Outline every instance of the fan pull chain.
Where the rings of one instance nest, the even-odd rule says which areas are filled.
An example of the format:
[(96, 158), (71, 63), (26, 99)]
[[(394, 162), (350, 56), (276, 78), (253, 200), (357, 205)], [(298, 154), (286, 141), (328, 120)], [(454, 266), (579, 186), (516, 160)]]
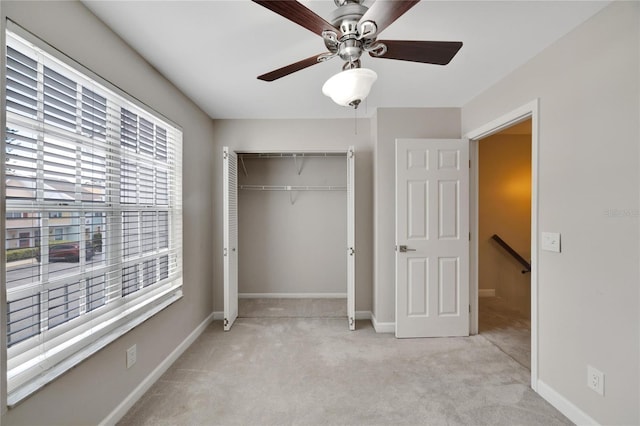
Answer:
[(354, 108), (354, 134), (356, 135), (358, 134), (357, 117), (357, 108)]

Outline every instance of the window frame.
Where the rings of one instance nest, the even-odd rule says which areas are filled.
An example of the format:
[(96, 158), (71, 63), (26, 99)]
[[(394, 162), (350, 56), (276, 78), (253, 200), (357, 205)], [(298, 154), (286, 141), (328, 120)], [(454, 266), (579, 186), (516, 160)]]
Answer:
[[(159, 280), (155, 283), (162, 282), (163, 286), (144, 286), (147, 279), (143, 266), (138, 266), (138, 274), (137, 295), (128, 300), (124, 292), (110, 300), (110, 307), (96, 317), (101, 322), (114, 322), (101, 333), (97, 333), (93, 343), (81, 345), (79, 350), (62, 350), (63, 356), (61, 362), (55, 364), (44, 376), (44, 380), (31, 380), (26, 385), (22, 385), (10, 395), (7, 394), (9, 354), (7, 334), (7, 315), (0, 315), (0, 395), (3, 411), (8, 406), (13, 406), (111, 342), (181, 298), (183, 270), (182, 227), (181, 220), (173, 224), (169, 218), (167, 225), (167, 239), (175, 242), (175, 246), (166, 248), (167, 256), (174, 256), (175, 268), (172, 273), (168, 273), (165, 281)], [(182, 183), (182, 129), (164, 116), (86, 68), (8, 19), (0, 37), (6, 59), (7, 45), (7, 33), (11, 32), (59, 62), (60, 68), (68, 67), (73, 74), (79, 74), (110, 92), (109, 97), (114, 96), (125, 101), (120, 107), (129, 107), (143, 112), (142, 117), (152, 119), (144, 125), (160, 122), (173, 128), (178, 133), (175, 142), (178, 146), (173, 159), (176, 163), (173, 178), (178, 187), (178, 195), (174, 194), (173, 205), (168, 200), (166, 208), (167, 218), (182, 217), (182, 200), (180, 195)], [(116, 207), (110, 202), (108, 189), (103, 205), (111, 205), (111, 216), (105, 215), (105, 220), (121, 220), (119, 215), (127, 211), (138, 212), (138, 232), (142, 235), (142, 220), (143, 212), (156, 212), (154, 227), (157, 235), (154, 244), (159, 247), (161, 239), (158, 232), (161, 212), (165, 213), (165, 209), (158, 210), (157, 205), (152, 203), (150, 210), (138, 203), (128, 207), (119, 200)], [(63, 294), (71, 286), (90, 287), (89, 282), (97, 278), (104, 277), (105, 282), (108, 273), (113, 273), (113, 265), (105, 261), (104, 265), (91, 269), (88, 274), (84, 272), (54, 280), (55, 290), (64, 289)], [(102, 325), (90, 318), (76, 324), (72, 320), (50, 325), (47, 331), (47, 343), (68, 337), (70, 333), (80, 336), (88, 329), (98, 330)], [(1, 174), (3, 181), (0, 192), (2, 201), (0, 230), (6, 235), (6, 224), (8, 208), (5, 169), (4, 167)], [(146, 265), (145, 257), (140, 244), (140, 255), (138, 259), (117, 262), (122, 272), (129, 265)], [(0, 247), (0, 272), (6, 279), (6, 238), (3, 238)], [(17, 356), (18, 360), (31, 360), (33, 351), (43, 344), (39, 343), (22, 346), (27, 349)], [(63, 211), (78, 212), (79, 218), (84, 220), (89, 211), (81, 209), (84, 205), (82, 200), (77, 200), (73, 207)], [(3, 83), (0, 95), (2, 111), (7, 123), (7, 84)], [(155, 248), (155, 256), (148, 255), (149, 260), (153, 260), (157, 263), (156, 272), (157, 278), (162, 276), (161, 261), (165, 256), (159, 257), (159, 248)], [(3, 146), (0, 150), (0, 160), (3, 165), (6, 159), (5, 150), (6, 126), (2, 126), (0, 134)], [(0, 306), (7, 310), (7, 282), (4, 278), (1, 290)], [(54, 210), (45, 208), (39, 210), (40, 222), (48, 220)], [(169, 145), (169, 128), (165, 129), (164, 150), (166, 156)], [(28, 296), (37, 294), (35, 285), (21, 292)], [(76, 85), (79, 96), (83, 96), (85, 87), (79, 80)], [(139, 309), (137, 315), (129, 315), (127, 305)], [(3, 66), (0, 75), (2, 81), (6, 82), (6, 66)], [(121, 233), (111, 238), (119, 239), (120, 246), (125, 242)], [(48, 242), (49, 236), (42, 233), (41, 237), (43, 242)], [(139, 155), (132, 157), (117, 157), (121, 159), (135, 160)], [(93, 312), (101, 306), (89, 308), (86, 313)], [(172, 174), (168, 165), (165, 172), (168, 177)], [(105, 146), (109, 146), (109, 137), (105, 135)], [(118, 149), (123, 149), (120, 145), (120, 137), (117, 138)], [(85, 228), (81, 222), (77, 225), (79, 230)], [(92, 137), (78, 135), (78, 139)], [(56, 65), (50, 68), (57, 73)], [(170, 182), (166, 191), (172, 190)], [(93, 239), (91, 233), (87, 242)], [(84, 240), (78, 237), (81, 245)], [(171, 195), (167, 195), (167, 199), (171, 200)], [(98, 208), (95, 215), (102, 210)], [(84, 135), (84, 124), (81, 128)], [(45, 134), (47, 130), (39, 130)], [(94, 90), (92, 85), (88, 90)]]

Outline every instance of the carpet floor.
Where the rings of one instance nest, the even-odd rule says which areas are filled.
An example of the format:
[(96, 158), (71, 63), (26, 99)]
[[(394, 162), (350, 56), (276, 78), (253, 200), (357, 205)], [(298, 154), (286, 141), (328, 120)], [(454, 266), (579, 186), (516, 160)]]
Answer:
[(347, 322), (347, 298), (328, 298), (324, 299), (316, 298), (298, 298), (294, 299), (288, 298), (245, 298), (239, 299), (238, 314), (240, 318), (343, 318)]
[(479, 298), (479, 333), (495, 345), (506, 354), (525, 367), (530, 371), (531, 365), (531, 324), (530, 320), (516, 310), (512, 309), (503, 299), (496, 297)]
[(332, 317), (250, 317), (238, 318), (230, 332), (223, 332), (221, 322), (214, 322), (134, 406), (121, 421), (122, 425), (556, 425), (571, 424), (564, 416), (529, 388), (530, 374), (527, 369), (481, 335), (464, 338), (396, 339), (392, 334), (376, 334), (369, 321), (357, 321), (357, 331), (349, 332), (345, 319)]

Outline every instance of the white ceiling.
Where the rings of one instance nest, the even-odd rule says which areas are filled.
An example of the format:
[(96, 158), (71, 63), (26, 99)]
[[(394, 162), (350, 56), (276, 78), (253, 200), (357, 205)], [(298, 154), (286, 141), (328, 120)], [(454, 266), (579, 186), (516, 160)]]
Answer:
[[(336, 58), (272, 82), (257, 81), (257, 76), (327, 50), (319, 36), (248, 0), (206, 1), (105, 1), (82, 0), (86, 6), (213, 118), (328, 118), (353, 117), (353, 110), (335, 104), (320, 92), (324, 81), (341, 69), (342, 62)], [(363, 57), (363, 66), (377, 71), (378, 78), (367, 101), (358, 109), (358, 115), (370, 116), (376, 107), (460, 107), (495, 83), (604, 7), (609, 1), (487, 1), (423, 0), (383, 31), (379, 39), (464, 41), (462, 49), (449, 65), (441, 66)], [(335, 6), (332, 0), (301, 1), (326, 20)]]

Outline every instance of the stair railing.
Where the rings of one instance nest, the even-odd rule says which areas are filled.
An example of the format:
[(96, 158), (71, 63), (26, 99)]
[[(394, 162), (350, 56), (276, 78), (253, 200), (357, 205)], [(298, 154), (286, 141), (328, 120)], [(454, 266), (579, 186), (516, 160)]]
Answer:
[(495, 233), (491, 238), (494, 240), (514, 258), (523, 266), (526, 268), (520, 272), (523, 274), (531, 272), (531, 264), (528, 262), (508, 244)]

